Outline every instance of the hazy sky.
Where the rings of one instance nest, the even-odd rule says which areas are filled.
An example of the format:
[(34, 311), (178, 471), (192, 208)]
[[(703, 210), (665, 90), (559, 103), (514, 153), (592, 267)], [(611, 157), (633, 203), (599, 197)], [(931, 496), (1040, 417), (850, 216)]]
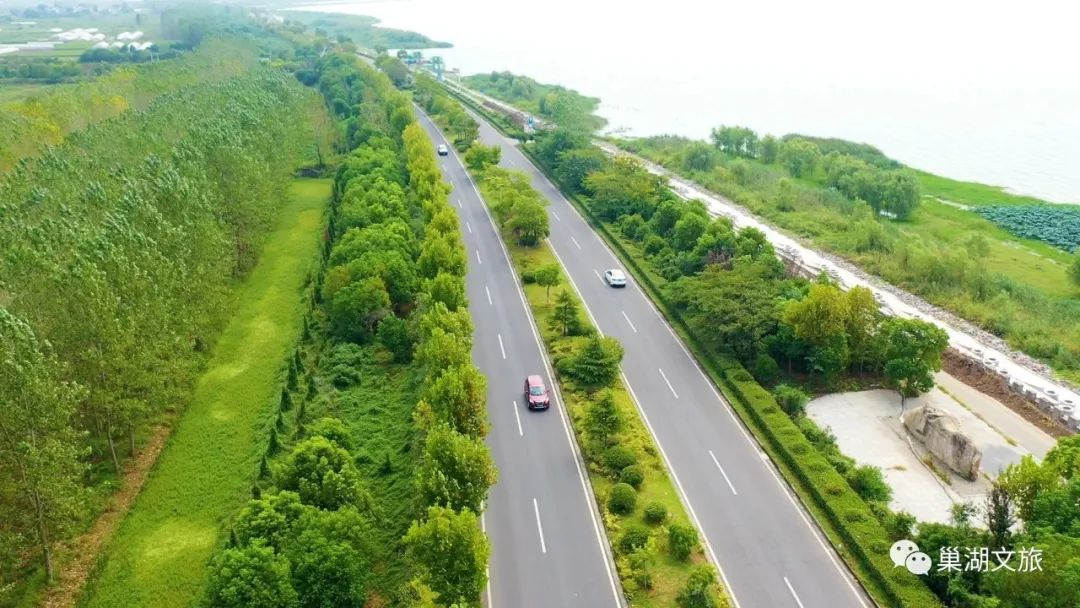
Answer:
[(984, 181), (1062, 201), (1080, 202), (1080, 14), (1072, 5), (1042, 1), (1024, 3), (910, 0), (894, 3), (845, 0), (722, 2), (597, 2), (562, 0), (532, 3), (492, 0), (392, 0), (335, 6), (333, 10), (378, 16), (388, 26), (415, 30), (457, 46), (443, 53), (449, 65), (468, 72), (508, 69), (548, 82), (558, 82), (603, 98), (603, 115), (638, 134), (669, 132), (701, 137), (715, 124), (744, 124), (760, 131), (839, 136), (872, 143), (911, 165), (956, 177)]

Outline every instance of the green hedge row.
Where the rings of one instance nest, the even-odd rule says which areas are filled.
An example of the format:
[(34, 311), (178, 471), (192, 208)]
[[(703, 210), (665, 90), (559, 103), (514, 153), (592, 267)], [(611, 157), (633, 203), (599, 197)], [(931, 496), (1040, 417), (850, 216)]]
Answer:
[[(617, 253), (638, 282), (663, 311), (666, 318), (679, 329), (712, 379), (727, 396), (738, 401), (735, 409), (760, 439), (768, 443), (764, 446), (774, 459), (779, 458), (785, 466), (780, 468), (800, 490), (801, 499), (812, 501), (815, 507), (829, 519), (826, 523), (846, 545), (847, 552), (858, 564), (862, 582), (870, 588), (875, 598), (897, 608), (924, 608), (941, 606), (940, 601), (920, 580), (905, 569), (895, 569), (888, 554), (892, 541), (865, 501), (861, 499), (787, 415), (779, 407), (772, 396), (734, 359), (710, 354), (698, 340), (674, 307), (668, 302), (641, 263), (588, 207), (580, 198), (560, 187), (564, 194)], [(527, 146), (521, 150), (550, 177), (550, 172)]]

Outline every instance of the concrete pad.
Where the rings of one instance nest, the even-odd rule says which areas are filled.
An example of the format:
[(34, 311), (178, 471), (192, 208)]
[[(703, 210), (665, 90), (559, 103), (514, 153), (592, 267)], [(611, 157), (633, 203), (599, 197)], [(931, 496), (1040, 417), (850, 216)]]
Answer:
[[(962, 501), (982, 504), (991, 482), (985, 477), (973, 482), (962, 479), (936, 462), (937, 474), (925, 463), (926, 453), (910, 436), (900, 421), (900, 401), (897, 393), (885, 389), (827, 395), (811, 401), (807, 407), (807, 415), (820, 426), (829, 430), (836, 438), (841, 451), (859, 463), (879, 467), (893, 490), (892, 509), (908, 511), (921, 521), (948, 522), (953, 503)], [(908, 399), (906, 409), (910, 409), (926, 403), (945, 411), (957, 419), (962, 432), (970, 436), (983, 453), (982, 467), (985, 475), (992, 476), (1009, 463), (1016, 462), (1028, 451), (1021, 446), (1012, 446), (1003, 435), (943, 391), (936, 389), (920, 397)], [(939, 477), (940, 472), (949, 482)]]

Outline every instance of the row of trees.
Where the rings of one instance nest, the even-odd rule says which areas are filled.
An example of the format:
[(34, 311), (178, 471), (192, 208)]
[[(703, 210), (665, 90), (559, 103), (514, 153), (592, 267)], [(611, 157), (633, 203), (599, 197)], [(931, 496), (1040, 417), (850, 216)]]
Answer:
[[(165, 94), (148, 108), (71, 135), (67, 143), (8, 172), (0, 183), (0, 277), (0, 303), (12, 332), (20, 334), (16, 354), (0, 359), (0, 374), (7, 379), (0, 403), (0, 486), (11, 490), (0, 494), (0, 540), (5, 578), (27, 563), (27, 546), (37, 546), (49, 576), (50, 544), (86, 514), (80, 487), (100, 480), (86, 475), (88, 461), (106, 461), (119, 474), (124, 453), (134, 454), (136, 429), (164, 412), (182, 408), (199, 365), (227, 309), (226, 291), (231, 281), (254, 266), (259, 243), (272, 222), (293, 170), (313, 136), (305, 117), (320, 110), (317, 98), (285, 73), (256, 68), (245, 75)], [(26, 401), (26, 386), (40, 385), (39, 399)]]
[[(419, 454), (410, 470), (415, 490), (402, 505), (382, 504), (371, 509), (359, 472), (353, 471), (349, 430), (342, 424), (323, 421), (304, 430), (306, 438), (274, 472), (274, 496), (254, 501), (237, 522), (233, 545), (217, 559), (209, 597), (213, 606), (306, 606), (359, 605), (368, 600), (374, 567), (406, 568), (415, 575), (405, 588), (387, 590), (402, 606), (476, 606), (485, 583), (489, 546), (476, 517), (497, 474), (483, 439), (487, 432), (485, 378), (471, 363), (472, 324), (464, 291), (465, 258), (457, 218), (450, 205), (430, 141), (412, 116), (408, 98), (395, 90), (386, 76), (346, 55), (330, 55), (318, 64), (318, 85), (334, 109), (355, 103), (339, 116), (359, 143), (337, 168), (328, 243), (319, 288), (321, 328), (336, 347), (325, 367), (332, 383), (323, 389), (334, 394), (362, 380), (358, 366), (364, 352), (385, 351), (382, 365), (404, 365), (415, 375), (420, 397), (414, 411), (415, 436), (411, 443)], [(381, 513), (406, 509), (416, 518), (392, 547), (371, 548), (376, 529), (393, 524)], [(248, 519), (266, 519), (266, 502), (285, 504), (297, 524), (286, 534), (259, 527), (248, 533)], [(313, 463), (312, 473), (334, 483), (321, 483), (294, 466), (294, 462)], [(298, 550), (306, 542), (317, 547), (311, 559)], [(379, 475), (399, 466), (387, 456)], [(246, 573), (256, 573), (261, 579), (248, 585)], [(340, 530), (341, 534), (323, 538), (321, 532)], [(394, 563), (374, 563), (378, 556)]]
[[(795, 178), (806, 178), (836, 189), (849, 198), (865, 201), (875, 212), (906, 220), (918, 205), (921, 197), (918, 181), (912, 172), (897, 167), (895, 162), (881, 162), (885, 157), (872, 148), (868, 151), (856, 144), (841, 145), (836, 140), (819, 140), (793, 135), (778, 139), (770, 135), (760, 137), (748, 127), (720, 126), (711, 131), (711, 140), (715, 149), (730, 158), (756, 159), (765, 164), (777, 164), (783, 167)], [(696, 145), (687, 148), (684, 163), (687, 168), (697, 171), (710, 171), (721, 162), (721, 158), (710, 157), (706, 148)]]

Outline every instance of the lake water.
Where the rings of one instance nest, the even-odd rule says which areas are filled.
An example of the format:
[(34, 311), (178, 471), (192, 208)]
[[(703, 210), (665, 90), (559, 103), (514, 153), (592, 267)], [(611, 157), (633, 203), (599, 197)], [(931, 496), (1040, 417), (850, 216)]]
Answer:
[(318, 10), (374, 15), (387, 26), (415, 30), (456, 46), (436, 52), (464, 74), (502, 69), (565, 85), (602, 99), (601, 113), (613, 128), (635, 135), (671, 133), (703, 138), (717, 124), (747, 125), (760, 133), (800, 133), (869, 142), (906, 164), (950, 177), (999, 185), (1054, 201), (1080, 203), (1080, 37), (1075, 35), (1076, 9), (1067, 3), (1038, 1), (1022, 3), (912, 0), (888, 4), (847, 0), (741, 2), (674, 0), (646, 3), (555, 0), (533, 4), (501, 0), (386, 0), (318, 6)]

